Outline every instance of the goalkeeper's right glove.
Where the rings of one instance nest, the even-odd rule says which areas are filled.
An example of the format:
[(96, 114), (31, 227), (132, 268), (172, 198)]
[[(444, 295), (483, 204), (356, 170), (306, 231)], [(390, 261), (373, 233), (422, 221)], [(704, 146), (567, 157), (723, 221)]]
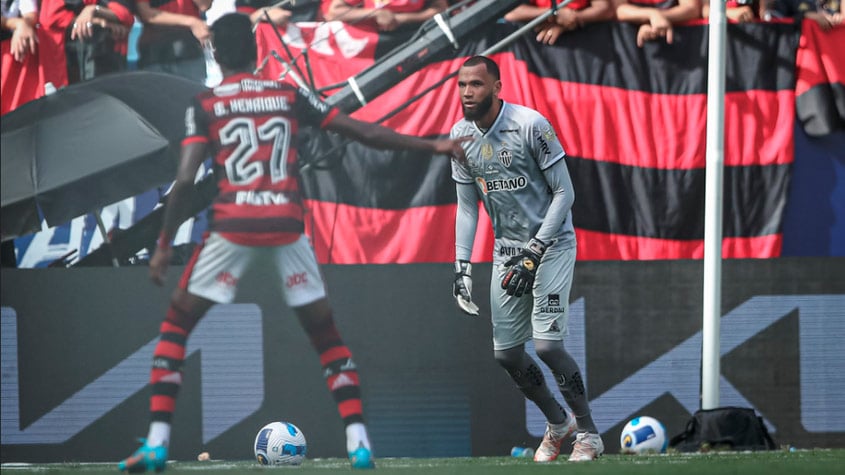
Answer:
[(531, 238), (520, 253), (509, 260), (504, 264), (508, 269), (506, 274), (501, 284), (501, 288), (509, 295), (520, 297), (524, 294), (531, 294), (536, 273), (543, 255), (546, 250), (546, 244), (535, 238)]
[(468, 261), (459, 260), (455, 262), (455, 269), (456, 273), (453, 285), (453, 294), (456, 300), (458, 306), (464, 313), (474, 316), (479, 316), (479, 309), (477, 305), (472, 302), (471, 291), (472, 293), (471, 263)]

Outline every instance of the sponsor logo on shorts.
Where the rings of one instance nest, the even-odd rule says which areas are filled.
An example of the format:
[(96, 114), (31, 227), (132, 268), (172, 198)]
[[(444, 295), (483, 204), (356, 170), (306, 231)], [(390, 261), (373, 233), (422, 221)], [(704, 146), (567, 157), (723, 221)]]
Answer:
[(226, 271), (222, 271), (216, 276), (215, 280), (219, 283), (223, 284), (225, 286), (229, 287), (233, 287), (237, 285), (238, 281), (232, 274)]
[[(547, 305), (540, 308), (539, 311), (543, 313), (551, 314), (564, 313), (565, 311), (565, 306), (561, 306), (559, 294), (549, 294), (547, 298)], [(553, 322), (551, 330), (555, 331), (559, 331), (559, 329), (556, 322)]]
[(520, 252), (520, 248), (516, 247), (506, 246), (501, 246), (499, 249), (499, 255), (502, 256), (511, 257), (516, 255)]
[(550, 306), (543, 306), (545, 307), (540, 307), (539, 311), (542, 313), (550, 313), (552, 314), (557, 313), (561, 313), (565, 312), (565, 307), (559, 307), (561, 306), (556, 307)]
[(306, 272), (297, 273), (287, 276), (286, 280), (286, 284), (285, 284), (287, 288), (292, 288), (299, 285), (307, 284), (308, 282)]

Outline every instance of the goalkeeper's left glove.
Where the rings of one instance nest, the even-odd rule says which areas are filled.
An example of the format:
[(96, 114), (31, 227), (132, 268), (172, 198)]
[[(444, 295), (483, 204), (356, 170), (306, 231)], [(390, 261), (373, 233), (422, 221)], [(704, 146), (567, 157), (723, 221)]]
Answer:
[(479, 316), (479, 308), (472, 300), (471, 294), (472, 290), (471, 263), (467, 261), (459, 260), (455, 262), (455, 279), (453, 285), (453, 294), (459, 307), (463, 312), (473, 316)]
[(501, 288), (505, 290), (508, 295), (512, 295), (516, 297), (520, 297), (524, 294), (531, 292), (533, 285), (537, 268), (546, 249), (546, 244), (535, 238), (531, 238), (519, 254), (513, 257), (504, 264), (509, 268), (501, 283)]

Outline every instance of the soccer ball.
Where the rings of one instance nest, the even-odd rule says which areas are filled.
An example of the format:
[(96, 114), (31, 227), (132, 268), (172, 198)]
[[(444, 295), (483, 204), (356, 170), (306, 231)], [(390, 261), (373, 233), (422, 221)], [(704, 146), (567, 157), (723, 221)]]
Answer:
[(621, 453), (626, 454), (634, 454), (665, 453), (668, 443), (665, 428), (661, 422), (654, 418), (646, 416), (641, 416), (631, 420), (626, 424), (621, 433), (620, 439)]
[(288, 422), (273, 422), (262, 427), (255, 438), (254, 447), (254, 454), (259, 463), (272, 466), (299, 465), (305, 460), (307, 444), (304, 435), (298, 427)]

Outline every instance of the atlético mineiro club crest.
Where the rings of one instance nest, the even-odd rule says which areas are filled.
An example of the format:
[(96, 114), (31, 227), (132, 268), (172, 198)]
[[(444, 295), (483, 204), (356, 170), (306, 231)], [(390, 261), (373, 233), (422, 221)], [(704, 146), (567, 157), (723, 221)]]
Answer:
[(509, 167), (512, 162), (513, 158), (512, 152), (507, 149), (503, 149), (498, 151), (497, 155), (498, 159), (505, 167)]

